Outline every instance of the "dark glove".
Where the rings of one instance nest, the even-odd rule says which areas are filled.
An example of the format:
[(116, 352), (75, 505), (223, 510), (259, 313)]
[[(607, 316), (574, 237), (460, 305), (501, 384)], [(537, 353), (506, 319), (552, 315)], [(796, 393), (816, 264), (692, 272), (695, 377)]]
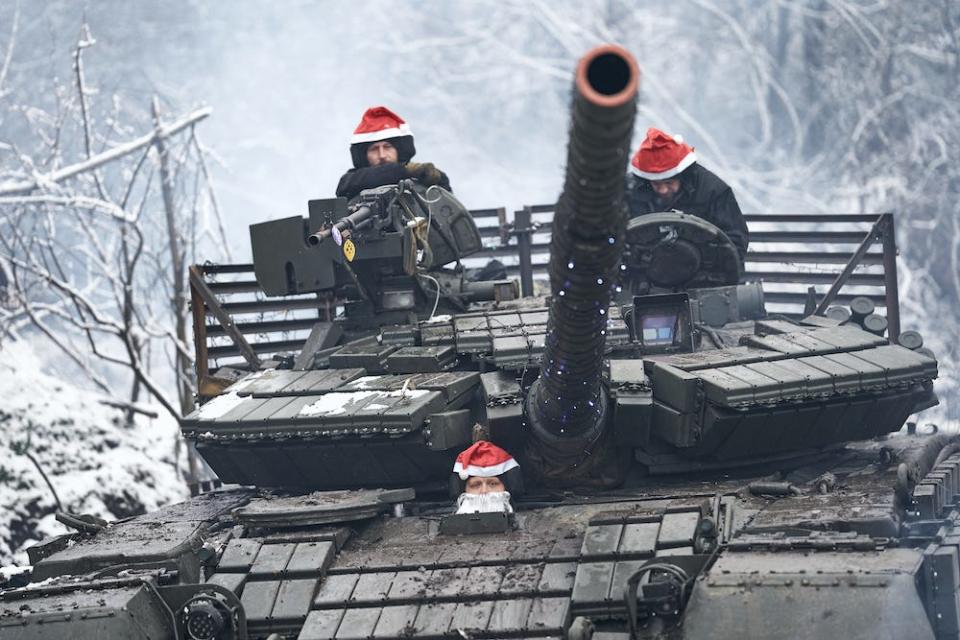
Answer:
[(407, 163), (406, 169), (409, 176), (424, 185), (428, 186), (441, 184), (443, 179), (443, 175), (441, 171), (435, 167), (432, 163)]

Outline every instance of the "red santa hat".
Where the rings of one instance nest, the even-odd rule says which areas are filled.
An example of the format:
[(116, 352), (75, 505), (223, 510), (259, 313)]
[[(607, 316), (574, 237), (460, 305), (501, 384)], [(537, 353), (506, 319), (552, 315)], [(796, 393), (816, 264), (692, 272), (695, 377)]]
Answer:
[(409, 162), (416, 152), (413, 135), (408, 124), (400, 117), (385, 106), (376, 106), (367, 109), (361, 119), (352, 136), (350, 150), (354, 168), (360, 168), (369, 166), (366, 154), (368, 147), (375, 142), (388, 140), (397, 148), (398, 160), (401, 164)]
[(412, 132), (406, 121), (385, 106), (376, 106), (367, 109), (363, 115), (351, 138), (351, 144), (374, 142), (402, 136), (413, 136)]
[(694, 148), (684, 143), (682, 137), (678, 135), (669, 135), (658, 129), (651, 127), (647, 132), (646, 137), (632, 158), (630, 170), (633, 174), (648, 180), (664, 180), (672, 178), (680, 173), (697, 161)]
[(475, 443), (458, 455), (453, 470), (462, 481), (472, 476), (485, 477), (492, 477), (499, 476), (519, 466), (515, 459), (506, 451), (490, 442), (481, 440)]

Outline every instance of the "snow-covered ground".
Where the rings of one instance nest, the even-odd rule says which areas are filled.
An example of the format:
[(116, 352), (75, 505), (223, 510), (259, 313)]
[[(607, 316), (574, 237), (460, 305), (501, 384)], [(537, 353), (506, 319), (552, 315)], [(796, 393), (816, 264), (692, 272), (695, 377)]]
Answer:
[(155, 420), (139, 415), (133, 428), (125, 427), (126, 412), (100, 403), (104, 396), (72, 386), (65, 376), (48, 375), (38, 370), (40, 359), (25, 340), (0, 344), (0, 533), (0, 565), (27, 563), (25, 549), (43, 537), (68, 532), (54, 517), (56, 502), (40, 471), (23, 449), (34, 457), (54, 487), (66, 512), (89, 513), (110, 520), (154, 510), (165, 504), (187, 498), (188, 492), (180, 471), (186, 467), (175, 421), (166, 414)]

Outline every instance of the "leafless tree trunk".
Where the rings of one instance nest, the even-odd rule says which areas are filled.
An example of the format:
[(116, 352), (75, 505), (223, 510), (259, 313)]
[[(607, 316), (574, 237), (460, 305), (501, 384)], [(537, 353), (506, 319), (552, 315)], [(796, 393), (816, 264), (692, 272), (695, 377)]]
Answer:
[[(171, 276), (173, 295), (171, 303), (175, 324), (175, 337), (180, 345), (175, 354), (175, 363), (181, 414), (185, 415), (192, 411), (194, 404), (191, 380), (192, 364), (187, 354), (188, 348), (188, 339), (186, 327), (186, 320), (188, 312), (186, 280), (186, 268), (183, 250), (181, 246), (181, 232), (178, 228), (177, 209), (173, 193), (173, 177), (165, 141), (162, 136), (156, 135), (154, 143), (160, 169), (160, 178), (167, 231), (167, 241), (171, 258)], [(155, 129), (159, 133), (163, 129), (160, 116), (159, 99), (155, 96), (152, 103), (152, 111)]]

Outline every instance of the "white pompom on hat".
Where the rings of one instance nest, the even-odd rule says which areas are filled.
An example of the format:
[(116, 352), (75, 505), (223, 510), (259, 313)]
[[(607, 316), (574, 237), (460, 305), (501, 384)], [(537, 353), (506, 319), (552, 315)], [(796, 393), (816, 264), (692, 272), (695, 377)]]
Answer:
[(481, 440), (475, 443), (458, 455), (453, 470), (462, 481), (472, 476), (485, 477), (494, 477), (499, 476), (519, 466), (516, 460), (506, 451), (490, 442)]
[(664, 180), (672, 178), (680, 173), (697, 161), (694, 148), (684, 143), (680, 135), (670, 135), (658, 129), (652, 127), (647, 130), (646, 137), (632, 158), (630, 167), (630, 171), (635, 175), (648, 180)]

